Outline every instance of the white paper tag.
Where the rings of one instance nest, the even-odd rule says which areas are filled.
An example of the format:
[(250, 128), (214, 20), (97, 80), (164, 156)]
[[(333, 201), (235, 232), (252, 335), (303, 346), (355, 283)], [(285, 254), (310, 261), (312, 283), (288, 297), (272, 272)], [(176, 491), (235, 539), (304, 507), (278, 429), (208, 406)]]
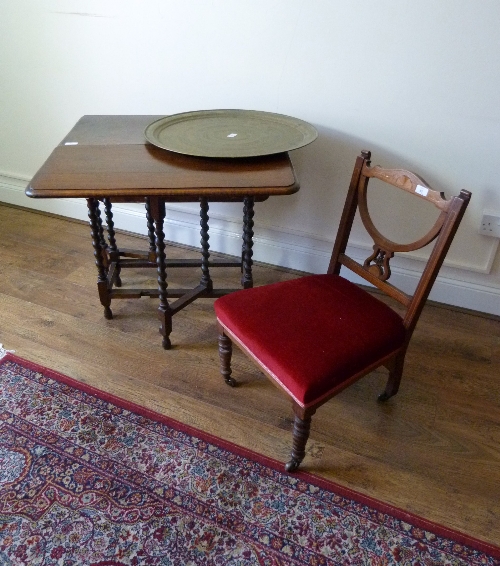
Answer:
[(427, 196), (429, 189), (420, 185), (417, 185), (415, 191), (417, 193), (423, 196)]

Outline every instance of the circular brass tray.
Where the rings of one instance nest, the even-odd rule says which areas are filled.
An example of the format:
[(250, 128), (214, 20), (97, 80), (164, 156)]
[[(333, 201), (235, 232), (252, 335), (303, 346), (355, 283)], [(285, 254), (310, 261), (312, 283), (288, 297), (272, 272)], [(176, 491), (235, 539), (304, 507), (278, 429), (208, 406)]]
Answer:
[(292, 117), (268, 112), (241, 110), (205, 110), (176, 114), (159, 119), (149, 125), (145, 131), (145, 138), (155, 146), (177, 153), (195, 156), (226, 158), (237, 158), (267, 155), (293, 150), (306, 145), (315, 140), (318, 134), (317, 130), (306, 122)]

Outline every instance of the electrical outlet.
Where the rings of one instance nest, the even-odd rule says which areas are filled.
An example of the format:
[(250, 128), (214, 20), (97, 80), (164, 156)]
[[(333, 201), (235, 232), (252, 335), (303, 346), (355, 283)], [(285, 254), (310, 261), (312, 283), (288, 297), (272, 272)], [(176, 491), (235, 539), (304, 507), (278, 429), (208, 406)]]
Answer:
[(500, 216), (489, 214), (483, 214), (479, 230), (479, 234), (500, 238)]

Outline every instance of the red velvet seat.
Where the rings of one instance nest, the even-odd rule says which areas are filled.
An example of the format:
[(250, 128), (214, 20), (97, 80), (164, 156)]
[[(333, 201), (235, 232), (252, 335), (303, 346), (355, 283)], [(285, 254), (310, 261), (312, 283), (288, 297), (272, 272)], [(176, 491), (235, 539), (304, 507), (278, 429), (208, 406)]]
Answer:
[[(229, 385), (237, 385), (231, 374), (230, 362), (233, 341), (257, 363), (267, 376), (291, 398), (295, 415), (291, 459), (286, 466), (287, 471), (296, 470), (304, 456), (312, 417), (318, 407), (353, 382), (382, 365), (389, 369), (389, 378), (384, 392), (378, 398), (383, 402), (397, 393), (401, 379), (407, 347), (420, 314), (470, 199), (470, 192), (464, 191), (447, 201), (442, 194), (430, 189), (424, 181), (409, 171), (370, 166), (370, 152), (362, 152), (356, 161), (327, 275), (307, 276), (288, 281), (236, 292), (217, 299), (214, 304), (219, 326), (219, 351), (222, 374)], [(398, 244), (384, 237), (375, 226), (369, 214), (367, 200), (368, 182), (373, 177), (426, 201), (441, 211), (432, 228), (421, 238), (409, 244)], [(436, 240), (413, 296), (409, 296), (389, 283), (391, 259), (395, 253), (412, 251), (423, 247)], [(365, 228), (374, 241), (373, 252), (361, 265), (345, 254), (354, 216), (358, 210)], [(407, 308), (403, 317), (370, 293), (339, 275), (341, 267), (349, 269)]]
[[(399, 349), (405, 340), (405, 329), (401, 317), (389, 307), (344, 278), (334, 275), (314, 275), (298, 279), (232, 293), (217, 300), (215, 306), (217, 318), (224, 327), (231, 329), (233, 339), (262, 365), (266, 367), (268, 374), (299, 404), (306, 407), (317, 402), (341, 386), (345, 386), (352, 378), (367, 367), (380, 365), (384, 359)], [(249, 300), (253, 308), (248, 309)]]

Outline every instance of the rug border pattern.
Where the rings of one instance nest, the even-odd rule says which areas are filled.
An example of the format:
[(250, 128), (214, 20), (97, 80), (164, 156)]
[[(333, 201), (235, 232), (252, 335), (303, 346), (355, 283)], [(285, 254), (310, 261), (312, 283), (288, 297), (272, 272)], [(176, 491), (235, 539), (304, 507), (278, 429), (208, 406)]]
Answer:
[[(140, 405), (99, 389), (41, 365), (22, 358), (11, 353), (7, 353), (0, 361), (0, 367), (9, 361), (20, 364), (30, 370), (38, 372), (55, 381), (67, 385), (104, 402), (113, 404), (125, 410), (169, 427), (177, 431), (213, 445), (221, 449), (262, 465), (273, 470), (289, 481), (288, 486), (294, 485), (300, 488), (301, 481), (353, 501), (374, 510), (376, 514), (380, 513), (417, 528), (431, 532), (440, 537), (449, 539), (452, 543), (488, 554), (492, 557), (500, 559), (500, 548), (491, 544), (398, 508), (306, 471), (299, 471), (290, 476), (283, 473), (283, 463), (215, 436)], [(454, 548), (455, 552), (460, 549)]]

